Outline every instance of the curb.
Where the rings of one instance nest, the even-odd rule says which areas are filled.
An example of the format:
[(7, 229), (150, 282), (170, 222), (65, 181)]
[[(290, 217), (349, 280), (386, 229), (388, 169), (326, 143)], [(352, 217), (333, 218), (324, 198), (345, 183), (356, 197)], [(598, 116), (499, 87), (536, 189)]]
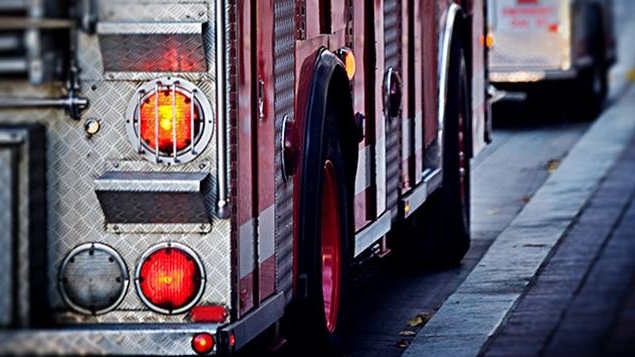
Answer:
[(575, 145), (561, 164), (507, 228), (499, 235), (479, 262), (457, 289), (412, 340), (402, 357), (438, 356), (469, 357), (477, 356), (490, 337), (496, 332), (536, 275), (540, 267), (549, 256), (574, 220), (582, 210), (600, 182), (614, 164), (623, 150), (629, 143), (635, 131), (635, 86), (630, 86), (622, 97), (599, 117)]

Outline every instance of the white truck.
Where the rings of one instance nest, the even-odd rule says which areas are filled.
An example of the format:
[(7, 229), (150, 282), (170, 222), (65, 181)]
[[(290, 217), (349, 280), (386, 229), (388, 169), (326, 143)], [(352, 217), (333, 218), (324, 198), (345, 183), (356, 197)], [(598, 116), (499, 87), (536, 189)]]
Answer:
[(486, 40), (488, 46), (489, 78), (490, 84), (501, 93), (525, 92), (530, 95), (540, 92), (555, 95), (557, 99), (573, 98), (576, 100), (567, 102), (592, 115), (597, 114), (607, 93), (607, 74), (610, 67), (616, 60), (616, 42), (613, 31), (612, 0), (488, 0), (488, 34)]

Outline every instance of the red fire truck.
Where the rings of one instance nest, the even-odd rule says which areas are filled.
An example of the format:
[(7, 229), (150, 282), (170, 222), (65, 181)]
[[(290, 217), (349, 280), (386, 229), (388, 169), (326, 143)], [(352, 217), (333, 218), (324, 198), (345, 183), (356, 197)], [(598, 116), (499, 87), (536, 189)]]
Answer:
[(349, 267), (370, 257), (401, 254), (409, 259), (447, 264), (460, 262), (469, 247), (470, 159), (489, 142), (488, 98), (486, 94), (485, 7), (483, 0), (265, 0), (4, 0), (0, 2), (0, 274), (0, 354), (230, 355), (260, 336), (271, 335), (300, 350), (338, 352), (345, 346)]

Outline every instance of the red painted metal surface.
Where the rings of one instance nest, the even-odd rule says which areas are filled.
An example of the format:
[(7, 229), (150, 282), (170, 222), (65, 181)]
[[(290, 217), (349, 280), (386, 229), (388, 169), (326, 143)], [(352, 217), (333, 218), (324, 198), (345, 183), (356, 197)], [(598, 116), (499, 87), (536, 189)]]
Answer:
[[(246, 248), (240, 244), (248, 244), (254, 246), (253, 230), (245, 231), (239, 228), (250, 224), (254, 216), (254, 188), (255, 182), (253, 172), (255, 161), (253, 154), (254, 148), (254, 120), (255, 116), (253, 79), (254, 71), (252, 54), (253, 32), (253, 27), (251, 15), (252, 9), (252, 2), (244, 0), (238, 0), (236, 13), (238, 17), (236, 33), (237, 43), (236, 47), (237, 55), (236, 67), (237, 77), (234, 81), (237, 85), (237, 95), (234, 99), (237, 103), (237, 118), (236, 122), (237, 144), (237, 170), (240, 174), (240, 179), (236, 180), (237, 215), (238, 219), (236, 230), (238, 244), (237, 248), (240, 252)], [(241, 271), (241, 266), (247, 266), (247, 270), (253, 271), (255, 262), (241, 262), (240, 254), (238, 254), (238, 266), (239, 314), (243, 314), (254, 306), (253, 291), (253, 276), (251, 272), (247, 275)], [(246, 233), (249, 237), (242, 237)]]
[(338, 191), (333, 164), (328, 160), (324, 165), (323, 172), (321, 223), (322, 289), (326, 327), (329, 332), (333, 333), (337, 326), (340, 294), (341, 274), (341, 248), (340, 209), (338, 199)]
[[(256, 87), (258, 104), (256, 109), (257, 113), (257, 149), (258, 162), (257, 171), (258, 179), (257, 200), (259, 232), (268, 233), (258, 235), (258, 249), (259, 267), (258, 296), (256, 300), (260, 302), (273, 293), (275, 288), (275, 268), (266, 270), (260, 269), (262, 261), (271, 256), (262, 256), (275, 253), (262, 251), (262, 247), (275, 247), (274, 214), (262, 215), (267, 210), (274, 206), (275, 200), (275, 144), (274, 78), (274, 5), (273, 0), (256, 1), (257, 15), (256, 14), (257, 52), (256, 56), (257, 76), (255, 80), (260, 82)], [(262, 227), (271, 227), (271, 229), (262, 229)]]

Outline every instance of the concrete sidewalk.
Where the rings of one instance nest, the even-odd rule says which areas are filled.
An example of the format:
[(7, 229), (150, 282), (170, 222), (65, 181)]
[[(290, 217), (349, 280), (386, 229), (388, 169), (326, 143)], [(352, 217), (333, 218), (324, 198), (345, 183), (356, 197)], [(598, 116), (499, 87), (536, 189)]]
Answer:
[[(419, 332), (404, 352), (403, 357), (437, 356), (470, 357), (484, 354), (493, 356), (550, 355), (568, 356), (567, 346), (586, 343), (598, 347), (572, 350), (574, 356), (583, 355), (581, 350), (592, 352), (601, 349), (620, 349), (620, 335), (632, 328), (632, 316), (602, 315), (602, 324), (592, 321), (608, 311), (628, 311), (623, 298), (631, 285), (635, 252), (634, 240), (635, 208), (630, 204), (635, 188), (635, 167), (630, 158), (635, 127), (635, 87), (631, 86), (621, 99), (596, 120), (555, 172), (514, 220), (496, 240), (466, 279)], [(599, 346), (598, 337), (604, 342), (607, 333), (613, 333), (613, 342)], [(586, 327), (585, 343), (578, 342), (582, 327)], [(599, 304), (587, 312), (583, 308), (591, 304), (590, 299)], [(528, 330), (534, 328), (538, 331), (539, 337), (532, 337)]]
[(560, 241), (553, 254), (538, 272), (537, 277), (498, 330), (483, 349), (482, 355), (486, 357), (503, 356), (525, 357), (534, 356), (635, 356), (635, 201), (635, 139), (629, 145)]

